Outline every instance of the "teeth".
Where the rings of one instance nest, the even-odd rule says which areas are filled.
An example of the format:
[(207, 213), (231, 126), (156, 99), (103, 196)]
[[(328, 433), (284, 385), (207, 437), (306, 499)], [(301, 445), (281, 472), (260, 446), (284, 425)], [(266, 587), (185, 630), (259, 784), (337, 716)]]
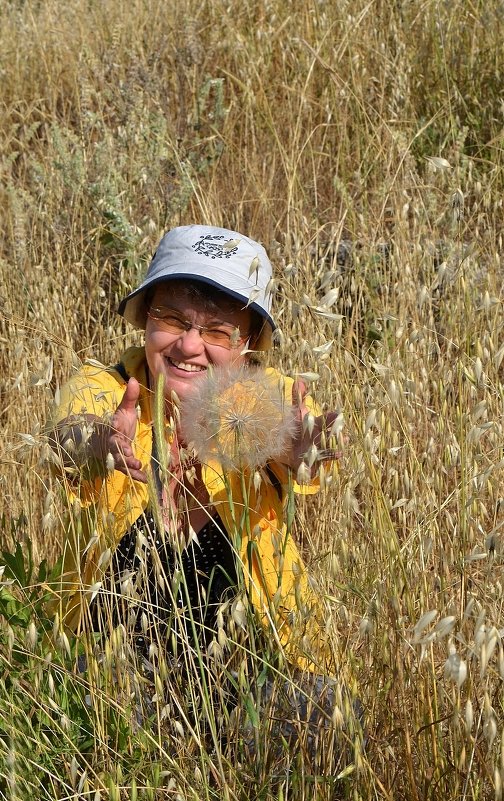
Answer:
[(199, 372), (204, 370), (205, 368), (201, 366), (178, 362), (172, 359), (169, 359), (170, 362), (179, 369), (184, 370), (188, 372)]

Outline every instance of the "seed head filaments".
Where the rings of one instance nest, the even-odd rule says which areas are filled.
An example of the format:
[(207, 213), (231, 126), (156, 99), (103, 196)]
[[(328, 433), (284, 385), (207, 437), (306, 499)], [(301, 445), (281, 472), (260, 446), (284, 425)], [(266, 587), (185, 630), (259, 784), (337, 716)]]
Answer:
[(283, 389), (275, 376), (268, 375), (263, 369), (251, 367), (213, 369), (183, 403), (181, 409), (181, 430), (184, 440), (193, 446), (201, 462), (205, 463), (214, 458), (226, 469), (254, 469), (264, 465), (271, 460), (279, 460), (287, 451), (297, 427), (292, 405), (285, 402)]

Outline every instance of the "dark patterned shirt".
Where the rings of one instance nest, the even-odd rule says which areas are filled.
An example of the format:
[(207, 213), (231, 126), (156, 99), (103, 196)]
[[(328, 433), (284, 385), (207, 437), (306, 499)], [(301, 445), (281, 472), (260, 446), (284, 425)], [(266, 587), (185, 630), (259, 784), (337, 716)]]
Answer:
[(210, 519), (197, 535), (198, 542), (193, 541), (177, 555), (164, 534), (160, 534), (152, 512), (147, 509), (122, 538), (113, 556), (111, 565), (101, 591), (92, 605), (92, 618), (95, 629), (102, 630), (109, 620), (114, 626), (121, 622), (134, 630), (136, 645), (143, 650), (153, 641), (165, 641), (168, 652), (177, 651), (177, 640), (194, 644), (196, 636), (202, 646), (206, 644), (215, 636), (217, 608), (237, 586), (237, 574), (233, 550), (219, 516)]

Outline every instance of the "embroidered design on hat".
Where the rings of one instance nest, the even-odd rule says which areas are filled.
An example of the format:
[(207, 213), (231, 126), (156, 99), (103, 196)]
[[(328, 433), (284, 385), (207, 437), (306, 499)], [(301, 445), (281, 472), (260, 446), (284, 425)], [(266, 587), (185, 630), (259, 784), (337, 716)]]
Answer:
[(238, 244), (230, 248), (225, 247), (227, 242), (231, 242), (234, 240), (227, 240), (224, 242), (217, 240), (225, 240), (225, 235), (202, 235), (198, 241), (191, 246), (197, 253), (208, 257), (212, 259), (221, 258), (228, 259), (238, 251)]

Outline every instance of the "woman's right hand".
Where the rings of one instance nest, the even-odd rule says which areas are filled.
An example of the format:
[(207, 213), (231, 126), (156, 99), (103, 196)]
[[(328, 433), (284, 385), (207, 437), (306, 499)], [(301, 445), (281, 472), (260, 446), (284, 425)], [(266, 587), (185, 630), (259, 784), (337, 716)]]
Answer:
[(147, 476), (143, 470), (141, 461), (136, 458), (133, 449), (137, 424), (137, 405), (140, 393), (140, 386), (136, 378), (130, 378), (120, 403), (110, 420), (106, 421), (99, 417), (87, 414), (79, 417), (69, 417), (61, 420), (49, 436), (49, 443), (62, 460), (64, 467), (72, 470), (76, 467), (87, 467), (91, 476), (103, 474), (105, 468), (117, 470), (137, 481), (147, 483)]
[(102, 440), (102, 447), (105, 452), (106, 461), (111, 454), (114, 462), (114, 468), (136, 480), (146, 483), (148, 478), (143, 470), (141, 461), (136, 458), (133, 449), (133, 443), (135, 438), (137, 423), (137, 405), (140, 393), (140, 386), (136, 378), (130, 378), (121, 401), (109, 423), (106, 427), (107, 431), (105, 441)]

